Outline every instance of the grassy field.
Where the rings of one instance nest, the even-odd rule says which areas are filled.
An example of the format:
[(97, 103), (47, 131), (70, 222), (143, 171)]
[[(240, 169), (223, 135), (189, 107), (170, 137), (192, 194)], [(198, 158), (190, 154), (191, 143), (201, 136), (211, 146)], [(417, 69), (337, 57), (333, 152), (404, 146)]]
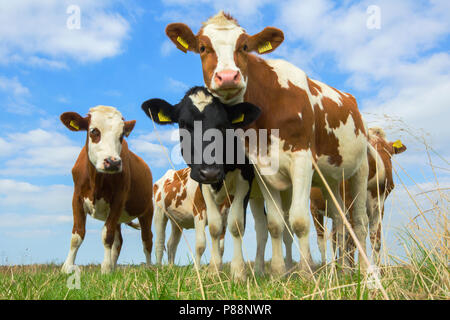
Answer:
[[(246, 282), (236, 283), (229, 279), (229, 265), (225, 265), (221, 273), (210, 273), (205, 265), (197, 272), (193, 266), (162, 266), (158, 267), (132, 266), (121, 266), (111, 275), (101, 275), (99, 265), (82, 266), (79, 281), (79, 289), (69, 289), (68, 284), (75, 284), (70, 276), (60, 273), (60, 265), (30, 265), (20, 266), (0, 267), (0, 299), (171, 299), (215, 299), (219, 300), (238, 299), (286, 300), (297, 299), (350, 299), (354, 300), (365, 299), (385, 299), (380, 290), (373, 288), (364, 276), (357, 271), (351, 274), (343, 274), (327, 267), (317, 270), (314, 275), (306, 275), (295, 271), (281, 278), (253, 275), (249, 266), (249, 276)], [(438, 257), (432, 255), (423, 250), (415, 255), (416, 260), (411, 263), (381, 268), (381, 282), (389, 299), (450, 299), (448, 266)]]

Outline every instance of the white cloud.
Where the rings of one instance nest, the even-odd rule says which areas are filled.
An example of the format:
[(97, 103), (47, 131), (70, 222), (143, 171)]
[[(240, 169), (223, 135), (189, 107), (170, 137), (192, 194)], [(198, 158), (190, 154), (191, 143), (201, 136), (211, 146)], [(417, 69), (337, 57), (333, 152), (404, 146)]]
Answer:
[(81, 10), (80, 19), (80, 29), (71, 29), (67, 27), (67, 21), (71, 15), (66, 9), (74, 2), (69, 0), (49, 0), (36, 2), (32, 0), (24, 0), (20, 1), (3, 1), (0, 5), (0, 37), (2, 41), (0, 45), (0, 64), (19, 63), (39, 67), (45, 67), (58, 69), (67, 68), (67, 58), (80, 62), (86, 62), (97, 61), (120, 54), (122, 50), (123, 42), (127, 37), (130, 27), (128, 22), (119, 13), (115, 12), (113, 6), (118, 1), (110, 0), (93, 1), (81, 0), (75, 1)]
[(12, 78), (8, 78), (3, 76), (0, 76), (0, 90), (4, 92), (12, 93), (14, 96), (18, 96), (29, 95), (29, 89), (22, 85), (20, 82), (17, 78), (17, 77)]
[(0, 176), (31, 176), (68, 174), (73, 166), (81, 148), (64, 135), (58, 132), (41, 129), (36, 129), (23, 133), (24, 132), (9, 133), (6, 137), (0, 138), (0, 148), (5, 149), (8, 153), (8, 157), (2, 164), (0, 171)]
[[(175, 165), (184, 163), (181, 157), (181, 154), (179, 150), (179, 141), (178, 128), (164, 129), (158, 128), (155, 130), (148, 134), (143, 134), (135, 138), (129, 140), (130, 146), (131, 149), (138, 154), (153, 168), (153, 167), (157, 168), (170, 167), (170, 161)], [(166, 148), (170, 145), (170, 149)]]
[(168, 77), (166, 81), (167, 81), (167, 87), (172, 91), (178, 93), (185, 93), (189, 88), (189, 86), (183, 82), (172, 78), (170, 77)]
[(30, 92), (28, 88), (21, 83), (17, 77), (10, 78), (0, 75), (0, 90), (3, 94), (2, 100), (0, 100), (1, 108), (8, 112), (21, 115), (30, 115), (34, 113), (43, 113), (43, 111), (39, 109), (29, 102), (30, 96)]

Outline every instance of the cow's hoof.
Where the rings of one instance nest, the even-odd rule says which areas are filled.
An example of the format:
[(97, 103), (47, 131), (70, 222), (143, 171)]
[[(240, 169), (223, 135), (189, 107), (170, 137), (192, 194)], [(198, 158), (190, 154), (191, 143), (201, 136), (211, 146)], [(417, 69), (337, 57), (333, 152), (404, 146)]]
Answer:
[(273, 276), (281, 276), (285, 275), (286, 271), (286, 270), (284, 262), (278, 263), (274, 263), (272, 260), (271, 267), (271, 271)]
[(245, 265), (242, 261), (241, 263), (237, 263), (235, 264), (231, 263), (230, 270), (231, 276), (234, 281), (239, 282), (245, 282), (246, 280), (246, 272)]
[(109, 263), (102, 263), (101, 266), (101, 274), (109, 274), (113, 272), (114, 270), (114, 265)]
[(254, 268), (255, 274), (260, 275), (258, 276), (263, 276), (265, 273), (265, 269), (264, 262), (261, 263), (257, 262), (256, 264), (255, 262)]
[(72, 264), (72, 265), (64, 263), (61, 269), (61, 272), (67, 274), (68, 274), (72, 273), (75, 269), (75, 265)]

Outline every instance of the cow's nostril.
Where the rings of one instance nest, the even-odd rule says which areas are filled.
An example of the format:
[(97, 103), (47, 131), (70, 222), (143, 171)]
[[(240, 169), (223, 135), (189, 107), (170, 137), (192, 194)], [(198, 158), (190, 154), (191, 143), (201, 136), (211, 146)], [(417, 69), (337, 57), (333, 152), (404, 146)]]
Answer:
[(109, 157), (104, 160), (104, 163), (105, 169), (110, 170), (117, 170), (120, 168), (121, 164), (121, 159), (120, 159), (113, 157)]
[(199, 171), (200, 177), (200, 178), (206, 182), (215, 182), (219, 179), (220, 175), (220, 169), (216, 168), (208, 168), (206, 169), (202, 169)]

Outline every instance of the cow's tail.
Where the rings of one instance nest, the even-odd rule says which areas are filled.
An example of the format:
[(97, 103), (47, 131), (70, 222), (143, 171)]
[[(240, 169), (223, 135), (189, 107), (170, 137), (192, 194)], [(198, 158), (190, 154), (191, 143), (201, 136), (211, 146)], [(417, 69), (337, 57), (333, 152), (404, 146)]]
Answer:
[(137, 230), (141, 230), (141, 226), (140, 226), (139, 222), (134, 222), (130, 221), (132, 222), (126, 223), (126, 224), (131, 227)]

